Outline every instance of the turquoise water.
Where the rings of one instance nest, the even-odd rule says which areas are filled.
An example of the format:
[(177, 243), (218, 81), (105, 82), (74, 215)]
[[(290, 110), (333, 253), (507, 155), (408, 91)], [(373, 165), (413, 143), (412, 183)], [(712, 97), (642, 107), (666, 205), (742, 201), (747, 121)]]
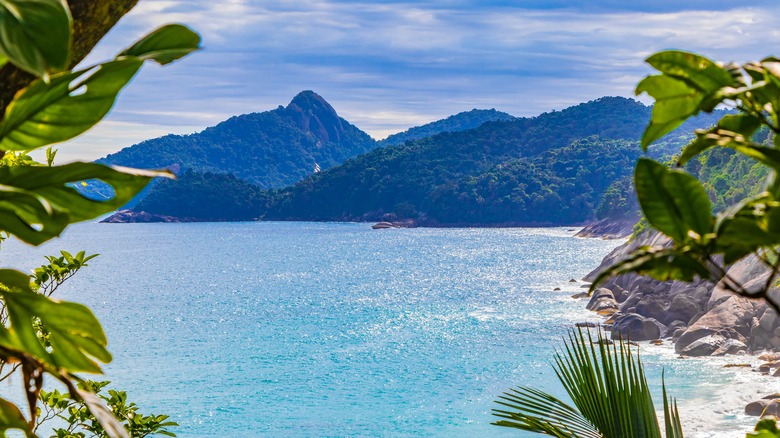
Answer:
[[(147, 411), (170, 414), (182, 425), (175, 432), (181, 437), (228, 436), (530, 436), (489, 425), (494, 398), (510, 385), (529, 384), (563, 395), (548, 362), (554, 347), (571, 323), (594, 317), (569, 295), (583, 290), (569, 278), (579, 279), (590, 270), (619, 242), (574, 238), (568, 229), (423, 229), (371, 230), (367, 224), (264, 223), (149, 224), (88, 224), (72, 227), (63, 238), (37, 250), (11, 242), (4, 247), (2, 264), (28, 270), (40, 263), (42, 255), (61, 249), (103, 254), (63, 288), (60, 297), (89, 304), (104, 325), (115, 360), (105, 367), (107, 377)], [(652, 384), (658, 383), (662, 364), (667, 370), (667, 380), (701, 436), (713, 436), (710, 431), (747, 422), (729, 400), (734, 380), (745, 375), (700, 361), (676, 361), (667, 349), (655, 347), (644, 354)], [(16, 389), (3, 386), (0, 393)]]

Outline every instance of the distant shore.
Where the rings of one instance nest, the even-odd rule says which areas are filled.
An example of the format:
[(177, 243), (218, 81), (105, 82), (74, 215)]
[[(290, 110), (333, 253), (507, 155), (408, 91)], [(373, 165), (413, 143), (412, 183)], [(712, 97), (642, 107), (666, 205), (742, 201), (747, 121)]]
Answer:
[[(513, 222), (491, 223), (466, 222), (452, 223), (443, 223), (425, 218), (410, 218), (400, 219), (389, 217), (380, 220), (346, 220), (342, 222), (354, 222), (372, 224), (373, 229), (414, 228), (519, 228), (525, 227), (532, 228), (572, 227), (572, 231), (581, 228), (576, 237), (611, 239), (619, 239), (627, 237), (631, 234), (635, 221), (605, 219), (593, 222), (574, 224), (558, 224), (546, 222)], [(120, 210), (100, 221), (102, 223), (171, 223), (194, 222), (225, 222), (225, 220), (170, 216), (126, 209)], [(300, 220), (285, 220), (273, 219), (273, 221), (292, 222), (333, 222), (335, 221)]]

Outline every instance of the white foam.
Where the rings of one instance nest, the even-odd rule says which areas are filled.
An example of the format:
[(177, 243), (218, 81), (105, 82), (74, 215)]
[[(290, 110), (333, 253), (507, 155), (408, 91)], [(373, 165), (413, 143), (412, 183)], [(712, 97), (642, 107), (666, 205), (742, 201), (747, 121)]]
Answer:
[[(669, 393), (679, 399), (678, 404), (686, 435), (693, 438), (728, 437), (742, 436), (753, 428), (758, 419), (744, 414), (744, 406), (766, 395), (780, 391), (780, 379), (764, 375), (753, 370), (762, 362), (754, 356), (738, 356), (691, 358), (681, 359), (674, 353), (672, 344), (658, 346), (642, 343), (641, 347), (642, 359), (646, 367), (660, 365), (667, 369), (676, 371), (684, 375), (683, 379), (693, 379), (694, 389), (682, 388), (667, 380)], [(753, 368), (723, 368), (728, 364), (750, 364)]]

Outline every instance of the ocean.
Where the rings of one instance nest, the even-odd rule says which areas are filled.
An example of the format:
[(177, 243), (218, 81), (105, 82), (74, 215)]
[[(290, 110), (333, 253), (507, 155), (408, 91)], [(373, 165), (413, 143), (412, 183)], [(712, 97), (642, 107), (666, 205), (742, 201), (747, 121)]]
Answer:
[[(551, 367), (552, 354), (569, 328), (578, 321), (599, 321), (570, 295), (583, 291), (581, 280), (619, 241), (574, 238), (572, 228), (416, 229), (372, 230), (368, 224), (251, 222), (243, 223), (126, 224), (85, 223), (69, 228), (63, 237), (36, 249), (13, 241), (3, 243), (2, 264), (28, 271), (43, 263), (43, 256), (63, 250), (102, 254), (60, 289), (57, 297), (89, 305), (104, 325), (114, 359), (96, 379), (112, 380), (112, 387), (124, 389), (144, 413), (168, 414), (181, 425), (173, 431), (180, 437), (372, 437), (376, 436), (527, 437), (532, 435), (491, 425), (495, 397), (513, 385), (531, 385), (565, 398)], [(641, 352), (651, 386), (657, 387), (656, 404), (660, 403), (661, 372), (665, 369), (668, 391), (678, 398), (686, 432), (689, 437), (741, 437), (756, 421), (741, 414), (746, 402), (780, 389), (772, 379), (744, 369), (722, 368), (725, 363), (756, 362), (751, 358), (677, 359), (670, 347), (641, 344)], [(20, 392), (17, 382), (0, 386), (0, 396)]]

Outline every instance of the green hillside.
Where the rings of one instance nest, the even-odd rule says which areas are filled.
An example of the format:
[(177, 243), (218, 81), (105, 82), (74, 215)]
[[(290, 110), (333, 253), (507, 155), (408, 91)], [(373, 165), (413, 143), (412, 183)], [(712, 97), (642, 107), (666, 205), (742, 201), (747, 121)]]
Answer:
[[(198, 202), (222, 194), (240, 204), (242, 218), (262, 217), (266, 220), (363, 221), (392, 220), (410, 218), (426, 226), (476, 225), (481, 226), (582, 223), (596, 218), (625, 215), (625, 208), (634, 209), (630, 179), (634, 163), (641, 153), (638, 140), (649, 118), (650, 108), (631, 99), (608, 97), (536, 117), (487, 122), (472, 130), (442, 133), (426, 138), (377, 149), (348, 160), (343, 164), (310, 176), (294, 185), (260, 194), (253, 188), (237, 188), (234, 178), (224, 175), (211, 175), (208, 184), (166, 183), (166, 190), (154, 191), (139, 209), (152, 213), (187, 217), (220, 218), (219, 213), (203, 212), (198, 217), (190, 213)], [(694, 128), (708, 126), (723, 114), (703, 115), (687, 124), (650, 150), (655, 157), (669, 157), (688, 141)], [(245, 199), (234, 193), (249, 192)]]
[(423, 125), (411, 128), (403, 132), (391, 135), (378, 143), (383, 146), (399, 145), (407, 141), (419, 139), (432, 136), (444, 132), (457, 132), (476, 128), (486, 122), (494, 121), (513, 120), (515, 117), (503, 112), (493, 109), (487, 110), (472, 109), (472, 110), (459, 113), (440, 120)]
[(177, 180), (161, 180), (148, 196), (141, 200), (134, 209), (138, 211), (144, 211), (159, 215), (183, 218), (193, 218), (203, 221), (243, 221), (256, 219), (268, 201), (268, 192), (257, 186), (237, 178), (231, 174), (203, 172), (188, 170), (178, 175)]
[[(635, 161), (641, 155), (638, 140), (649, 118), (650, 108), (630, 99), (612, 97), (600, 99), (563, 110), (511, 121), (489, 122), (473, 130), (438, 135), (406, 144), (378, 149), (348, 161), (342, 165), (311, 177), (293, 186), (275, 192), (264, 214), (265, 220), (385, 220), (413, 218), (425, 225), (483, 225), (572, 224), (594, 219), (603, 195), (611, 184), (630, 175)], [(657, 156), (670, 155), (692, 136), (673, 134), (650, 152)], [(678, 132), (691, 133), (694, 127), (707, 127), (721, 115), (706, 115), (686, 125)]]
[(170, 135), (146, 141), (121, 150), (98, 161), (102, 163), (140, 168), (171, 168), (201, 172), (228, 173), (263, 188), (281, 188), (299, 181), (319, 169), (326, 169), (379, 146), (370, 136), (338, 116), (336, 112), (322, 97), (311, 91), (304, 91), (295, 96), (288, 106), (269, 111), (236, 116), (201, 132), (189, 135)]

